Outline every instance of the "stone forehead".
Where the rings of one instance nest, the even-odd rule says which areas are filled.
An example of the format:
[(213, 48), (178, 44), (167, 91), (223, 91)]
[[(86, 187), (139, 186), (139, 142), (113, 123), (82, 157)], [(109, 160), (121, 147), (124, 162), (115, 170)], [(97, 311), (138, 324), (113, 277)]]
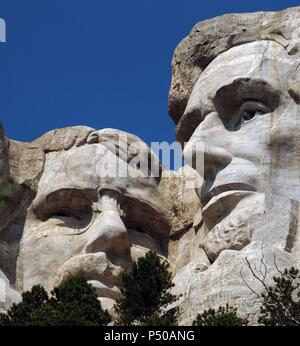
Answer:
[(172, 61), (172, 80), (169, 95), (169, 114), (177, 125), (183, 114), (190, 95), (195, 84), (201, 74), (212, 61), (219, 55), (233, 47), (247, 43), (262, 40), (267, 40), (274, 41), (282, 45), (286, 49), (288, 54), (299, 58), (300, 51), (299, 47), (300, 27), (300, 7), (296, 7), (277, 12), (261, 12), (237, 14), (229, 14), (200, 22), (195, 25), (189, 35), (182, 40), (175, 50)]
[[(37, 189), (39, 180), (43, 172), (44, 167), (47, 154), (55, 152), (63, 152), (90, 144), (100, 143), (110, 148), (110, 145), (118, 145), (120, 140), (128, 147), (135, 143), (143, 149), (147, 148), (149, 157), (156, 161), (156, 157), (152, 150), (137, 136), (115, 129), (110, 128), (99, 130), (84, 126), (73, 126), (50, 131), (32, 142), (21, 142), (12, 140), (8, 140), (9, 146), (9, 162), (11, 178), (18, 183), (27, 186), (35, 192)], [(121, 150), (118, 154), (121, 159), (123, 158)]]
[[(78, 193), (89, 194), (93, 191), (97, 191), (98, 188), (105, 185), (123, 191), (126, 197), (131, 197), (137, 200), (136, 204), (139, 205), (138, 200), (146, 201), (154, 206), (159, 206), (159, 198), (157, 190), (157, 183), (156, 179), (149, 177), (138, 177), (126, 176), (127, 169), (129, 168), (127, 163), (119, 157), (116, 157), (114, 153), (106, 149), (102, 144), (94, 143), (95, 144), (85, 145), (78, 148), (72, 148), (67, 151), (61, 151), (48, 153), (46, 157), (43, 173), (39, 181), (37, 194), (34, 202), (34, 206), (38, 204), (52, 194), (60, 191), (64, 197), (66, 190), (77, 190)], [(106, 164), (110, 164), (109, 172), (106, 172)], [(101, 175), (101, 169), (109, 175)], [(126, 175), (118, 176), (119, 170)], [(114, 173), (114, 167), (119, 169)], [(105, 150), (99, 150), (101, 146)]]
[(288, 75), (295, 75), (296, 64), (291, 63), (284, 48), (279, 44), (269, 41), (257, 41), (243, 45), (243, 50), (239, 47), (234, 47), (215, 58), (212, 62), (203, 72), (196, 82), (190, 96), (184, 113), (182, 118), (193, 109), (208, 101), (212, 102), (212, 100), (218, 90), (222, 87), (240, 79), (247, 78), (251, 78), (259, 80), (264, 80), (277, 90), (283, 89), (288, 90), (289, 80)]
[[(146, 145), (140, 155), (137, 151), (131, 152), (130, 149), (126, 154), (126, 146), (121, 154), (119, 147), (115, 150), (116, 143), (100, 143), (85, 144), (79, 147), (74, 147), (66, 151), (51, 152), (47, 154), (42, 175), (39, 182), (39, 188), (44, 192), (50, 193), (60, 188), (77, 188), (96, 189), (102, 185), (111, 185), (125, 190), (127, 185), (132, 184), (140, 185), (138, 179), (141, 167), (133, 167), (130, 163), (131, 159), (134, 160), (137, 158), (141, 165), (145, 164), (144, 170), (151, 169), (148, 166), (149, 151)], [(148, 181), (147, 185), (152, 186), (155, 180), (146, 175), (144, 181)], [(156, 166), (157, 174), (160, 174), (159, 166)]]

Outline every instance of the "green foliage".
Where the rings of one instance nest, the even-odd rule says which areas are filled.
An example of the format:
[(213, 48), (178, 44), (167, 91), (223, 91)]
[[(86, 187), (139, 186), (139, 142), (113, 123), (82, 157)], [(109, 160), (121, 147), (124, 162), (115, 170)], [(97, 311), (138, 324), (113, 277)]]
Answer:
[(300, 302), (293, 301), (293, 293), (296, 287), (292, 284), (295, 279), (300, 279), (300, 275), (299, 270), (292, 268), (288, 270), (287, 269), (278, 277), (273, 278), (275, 285), (273, 286), (267, 287), (266, 291), (261, 296), (263, 302), (261, 308), (261, 315), (258, 322), (267, 326), (300, 326)]
[(122, 297), (116, 304), (116, 309), (120, 317), (118, 323), (124, 325), (130, 325), (134, 324), (145, 325), (170, 325), (176, 322), (177, 308), (167, 312), (163, 310), (167, 305), (176, 301), (177, 297), (171, 294), (170, 290), (173, 286), (171, 273), (169, 271), (169, 264), (150, 250), (143, 258), (139, 258), (137, 262), (133, 264), (131, 272), (123, 275), (123, 288), (121, 289)]
[(0, 205), (8, 202), (9, 198), (19, 189), (19, 185), (13, 182), (10, 182), (6, 187), (1, 189), (0, 192)]
[(107, 312), (101, 309), (101, 305), (97, 298), (97, 295), (94, 288), (86, 282), (86, 279), (82, 276), (75, 276), (70, 279), (53, 290), (53, 297), (51, 300), (52, 304), (57, 310), (61, 312), (63, 319), (62, 321), (64, 325), (106, 325), (110, 322), (110, 318)]
[(86, 280), (83, 276), (79, 275), (69, 279), (56, 288), (51, 292), (52, 296), (50, 298), (43, 287), (39, 285), (35, 286), (29, 291), (23, 293), (22, 296), (23, 299), (21, 303), (13, 305), (6, 315), (0, 313), (0, 326), (96, 326), (107, 325), (110, 321), (110, 317), (107, 312), (102, 310), (101, 305), (97, 298), (94, 288), (88, 284)]
[(154, 314), (147, 318), (144, 318), (142, 324), (145, 326), (171, 326), (173, 325), (175, 321), (171, 320), (171, 321), (165, 316), (159, 316), (158, 314)]
[(193, 323), (193, 326), (245, 326), (248, 324), (248, 320), (242, 318), (237, 315), (237, 309), (230, 306), (227, 303), (225, 307), (219, 307), (218, 310), (210, 309), (206, 310), (197, 316)]
[(50, 303), (49, 298), (47, 293), (43, 287), (39, 285), (32, 287), (31, 291), (24, 292), (22, 295), (23, 301), (18, 304), (14, 304), (8, 312), (7, 315), (3, 314), (0, 315), (0, 326), (34, 326), (51, 325), (55, 325), (56, 319), (53, 318), (55, 317), (61, 318), (61, 316), (56, 316), (56, 312)]

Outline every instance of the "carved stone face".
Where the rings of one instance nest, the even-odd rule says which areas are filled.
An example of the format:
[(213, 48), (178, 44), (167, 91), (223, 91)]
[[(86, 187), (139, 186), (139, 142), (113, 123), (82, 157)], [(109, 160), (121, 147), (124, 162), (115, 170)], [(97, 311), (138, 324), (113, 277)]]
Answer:
[(160, 212), (156, 178), (146, 177), (115, 177), (111, 170), (111, 176), (103, 176), (103, 171), (110, 161), (110, 171), (114, 164), (125, 171), (129, 164), (122, 159), (120, 151), (116, 154), (108, 149), (112, 142), (106, 141), (105, 145), (99, 143), (87, 144), (64, 151), (55, 151), (47, 154), (43, 173), (40, 179), (36, 196), (28, 210), (20, 251), (17, 270), (17, 286), (24, 291), (36, 284), (41, 284), (49, 290), (71, 275), (83, 273), (95, 288), (105, 307), (119, 297), (122, 273), (130, 268), (132, 261), (143, 255), (149, 249), (157, 251), (160, 255), (166, 255), (168, 229), (162, 220)]
[(211, 261), (214, 261), (220, 252), (225, 249), (240, 250), (253, 239), (255, 230), (254, 223), (264, 212), (266, 208), (277, 202), (282, 203), (284, 198), (300, 200), (299, 156), (300, 122), (298, 101), (299, 87), (297, 80), (297, 67), (300, 59), (293, 55), (289, 55), (283, 45), (270, 41), (258, 41), (234, 47), (218, 56), (205, 70), (200, 76), (193, 89), (184, 114), (178, 127), (179, 134), (184, 132), (186, 138), (189, 138), (185, 150), (185, 155), (204, 155), (204, 169), (200, 173), (205, 182), (198, 192), (202, 205), (203, 220), (208, 233), (202, 244)]

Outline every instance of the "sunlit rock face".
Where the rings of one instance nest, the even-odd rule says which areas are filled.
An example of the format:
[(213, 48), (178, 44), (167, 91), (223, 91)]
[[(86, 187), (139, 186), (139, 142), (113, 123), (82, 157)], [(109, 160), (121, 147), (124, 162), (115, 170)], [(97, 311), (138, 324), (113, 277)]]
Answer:
[[(12, 256), (16, 257), (18, 246), (18, 237), (9, 237), (7, 230), (7, 225), (13, 223), (12, 221), (15, 215), (14, 208), (18, 210), (18, 204), (15, 204), (18, 193), (16, 193), (11, 197), (7, 203), (9, 184), (9, 173), (8, 150), (8, 145), (1, 123), (0, 126), (0, 218), (1, 222), (0, 227), (0, 260), (1, 264), (0, 271), (0, 312), (6, 311), (10, 307), (12, 303), (20, 301), (21, 297), (17, 291), (10, 287), (8, 276), (16, 270), (10, 267), (8, 258)], [(8, 238), (12, 239), (8, 247)]]
[[(150, 249), (167, 258), (169, 225), (163, 216), (158, 188), (162, 167), (150, 149), (137, 137), (117, 130), (107, 129), (98, 131), (84, 127), (73, 127), (52, 131), (32, 143), (23, 144), (14, 141), (10, 141), (12, 174), (15, 181), (26, 186), (32, 193), (32, 197), (28, 202), (24, 221), (18, 225), (22, 229), (17, 256), (11, 259), (11, 266), (16, 268), (10, 282), (21, 292), (30, 289), (33, 285), (42, 284), (48, 291), (72, 275), (83, 273), (89, 282), (95, 287), (104, 308), (111, 308), (120, 295), (121, 277), (123, 273), (130, 269), (132, 262), (144, 254)], [(157, 173), (151, 176), (151, 168)], [(150, 163), (144, 167), (143, 162)]]
[[(300, 231), (299, 227), (300, 175), (300, 88), (300, 8), (293, 8), (277, 13), (260, 13), (227, 15), (198, 23), (175, 50), (172, 65), (172, 80), (169, 97), (169, 112), (176, 124), (176, 136), (183, 146), (188, 165), (175, 172), (164, 170), (153, 153), (138, 137), (113, 129), (97, 130), (83, 126), (72, 127), (51, 131), (29, 144), (7, 139), (0, 130), (0, 170), (3, 187), (12, 178), (20, 187), (0, 209), (0, 283), (0, 289), (0, 309), (6, 309), (21, 298), (18, 292), (30, 289), (35, 284), (42, 284), (48, 291), (74, 274), (82, 273), (95, 288), (104, 307), (110, 309), (120, 296), (121, 275), (129, 269), (134, 261), (150, 249), (169, 259), (174, 276), (174, 293), (182, 294), (178, 303), (180, 310), (179, 324), (190, 325), (199, 312), (228, 303), (236, 307), (240, 315), (249, 318), (251, 325), (257, 322), (260, 302), (257, 296), (263, 288), (253, 273), (268, 284), (284, 268), (292, 266), (300, 268)], [(145, 163), (154, 163), (149, 168)]]
[(299, 64), (300, 60), (299, 41), (300, 8), (293, 8), (277, 13), (260, 13), (229, 15), (198, 23), (176, 49), (173, 60), (173, 79), (169, 96), (170, 113), (177, 125), (176, 130), (178, 140), (183, 143), (185, 157), (204, 158), (204, 164), (199, 168), (193, 163), (203, 181), (202, 186), (195, 188), (201, 204), (201, 221), (189, 229), (178, 242), (189, 251), (189, 262), (178, 269), (175, 278), (177, 292), (183, 293), (181, 305), (181, 323), (190, 323), (198, 312), (210, 307), (216, 307), (229, 303), (237, 307), (240, 314), (247, 316), (255, 323), (259, 309), (259, 301), (251, 289), (260, 294), (262, 286), (252, 275), (246, 260), (261, 277), (266, 275), (266, 281), (279, 274), (277, 268), (295, 266), (300, 267), (300, 239), (298, 227), (300, 192), (299, 158), (300, 148), (300, 109)]

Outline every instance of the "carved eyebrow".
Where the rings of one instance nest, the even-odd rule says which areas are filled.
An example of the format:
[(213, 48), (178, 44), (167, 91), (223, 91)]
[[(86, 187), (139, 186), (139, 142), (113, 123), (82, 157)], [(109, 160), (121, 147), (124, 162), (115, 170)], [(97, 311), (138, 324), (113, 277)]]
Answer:
[(254, 78), (249, 77), (245, 78), (240, 78), (236, 79), (227, 85), (222, 86), (217, 90), (213, 99), (213, 102), (217, 109), (222, 102), (223, 107), (227, 105), (229, 107), (234, 107), (238, 102), (247, 100), (252, 99), (266, 103), (270, 108), (275, 108), (278, 106), (280, 97), (280, 92), (275, 88), (267, 81), (263, 79), (259, 78)]
[(86, 210), (90, 207), (92, 202), (97, 200), (97, 191), (90, 189), (83, 190), (77, 189), (68, 188), (64, 189), (60, 189), (50, 193), (44, 197), (40, 198), (38, 202), (32, 207), (36, 215), (42, 220), (46, 219), (48, 215), (55, 210), (57, 210), (60, 208), (68, 208), (72, 210), (80, 212)]
[(227, 85), (223, 85), (217, 89), (213, 98), (213, 105), (214, 109), (202, 109), (200, 104), (193, 107), (184, 113), (176, 127), (176, 134), (178, 139), (182, 144), (189, 140), (195, 130), (204, 119), (206, 115), (213, 111), (220, 111), (221, 108), (225, 108), (228, 110), (238, 104), (242, 100), (256, 99), (257, 100), (266, 103), (271, 109), (275, 109), (278, 106), (280, 97), (280, 92), (267, 81), (261, 78), (245, 77), (243, 78), (236, 78)]
[(137, 226), (142, 227), (148, 230), (153, 238), (161, 239), (165, 239), (168, 235), (170, 226), (163, 212), (148, 202), (125, 194), (124, 199), (122, 204), (122, 208), (125, 213), (124, 222), (127, 227), (133, 227)]

